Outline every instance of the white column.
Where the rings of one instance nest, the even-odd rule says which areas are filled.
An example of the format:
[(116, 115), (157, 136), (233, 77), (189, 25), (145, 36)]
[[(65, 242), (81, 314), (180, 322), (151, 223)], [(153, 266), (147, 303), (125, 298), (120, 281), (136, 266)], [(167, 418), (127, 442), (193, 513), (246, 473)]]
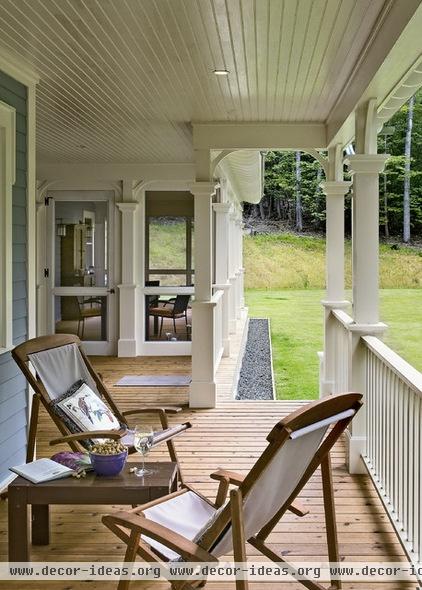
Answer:
[(383, 169), (387, 156), (383, 154), (356, 154), (348, 158), (349, 169), (353, 179), (352, 218), (352, 241), (353, 259), (352, 263), (353, 275), (353, 308), (355, 321), (360, 324), (377, 324), (379, 319), (379, 175)]
[(236, 273), (237, 269), (236, 264), (236, 215), (234, 211), (232, 211), (229, 216), (229, 281), (230, 285), (229, 304), (229, 334), (236, 334), (237, 330), (237, 297), (236, 293), (237, 279)]
[(191, 187), (191, 192), (194, 196), (195, 226), (195, 300), (192, 306), (192, 381), (190, 389), (190, 407), (214, 407), (216, 402), (215, 368), (214, 355), (214, 305), (212, 299), (212, 196), (215, 191), (213, 182), (195, 182)]
[(243, 279), (244, 270), (243, 265), (242, 254), (243, 250), (242, 246), (243, 238), (243, 223), (241, 215), (242, 215), (241, 211), (238, 211), (235, 226), (235, 238), (236, 272), (236, 318), (241, 319), (244, 306)]
[(46, 278), (44, 275), (44, 267), (47, 267), (47, 245), (46, 241), (47, 229), (46, 208), (43, 195), (36, 203), (36, 217), (37, 239), (37, 249), (36, 247), (37, 262), (36, 266), (37, 270), (37, 336), (45, 335), (49, 333), (48, 328), (48, 315), (47, 310), (48, 286)]
[(326, 196), (326, 296), (322, 303), (324, 307), (324, 344), (323, 367), (320, 383), (320, 392), (322, 396), (332, 394), (333, 392), (335, 369), (335, 329), (332, 309), (343, 308), (348, 305), (344, 295), (344, 196), (348, 191), (351, 183), (339, 180), (328, 180), (319, 185)]
[(136, 330), (138, 309), (136, 292), (137, 288), (135, 276), (136, 272), (135, 262), (137, 258), (136, 253), (135, 216), (138, 202), (120, 202), (116, 204), (122, 214), (121, 237), (121, 251), (122, 261), (121, 284), (118, 285), (119, 291), (119, 324), (118, 357), (132, 357), (136, 356), (137, 349), (136, 342)]
[(229, 216), (231, 209), (231, 203), (216, 203), (212, 205), (216, 216), (215, 221), (216, 225), (215, 232), (215, 288), (224, 290), (223, 303), (223, 356), (228, 357), (230, 353), (229, 324), (230, 290), (231, 286), (229, 280)]
[[(349, 390), (363, 393), (365, 403), (366, 383), (366, 352), (361, 337), (365, 335), (381, 335), (387, 327), (379, 322), (379, 177), (387, 158), (386, 154), (377, 154), (377, 134), (376, 99), (372, 99), (366, 103), (360, 105), (355, 114), (356, 142), (356, 154), (349, 157), (347, 161), (353, 180), (352, 215), (352, 245), (353, 257), (352, 261), (353, 279), (353, 310), (354, 322), (350, 327)], [(365, 452), (366, 442), (366, 415), (365, 404), (353, 421), (349, 444), (349, 472), (354, 473), (366, 473), (361, 456)]]
[(242, 313), (245, 308), (244, 287), (244, 273), (245, 273), (243, 257), (243, 230), (244, 226), (243, 219), (243, 213), (241, 213), (242, 216), (240, 221), (239, 242), (239, 257), (240, 269), (239, 267), (240, 275), (240, 306)]

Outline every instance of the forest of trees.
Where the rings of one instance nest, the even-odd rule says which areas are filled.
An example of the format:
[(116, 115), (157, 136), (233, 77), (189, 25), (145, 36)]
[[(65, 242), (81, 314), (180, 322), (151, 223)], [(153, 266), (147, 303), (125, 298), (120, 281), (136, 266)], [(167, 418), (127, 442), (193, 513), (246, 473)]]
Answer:
[[(404, 105), (384, 127), (378, 138), (378, 152), (392, 154), (386, 165), (385, 174), (380, 175), (380, 236), (406, 242), (422, 240), (422, 89)], [(320, 164), (311, 156), (302, 152), (278, 152), (267, 152), (266, 158), (264, 196), (259, 205), (245, 204), (244, 215), (246, 222), (256, 220), (273, 220), (279, 222), (280, 226), (297, 232), (308, 231), (321, 233), (325, 232), (325, 198), (319, 186), (324, 177)], [(350, 233), (351, 200), (349, 195), (346, 199), (346, 232)]]

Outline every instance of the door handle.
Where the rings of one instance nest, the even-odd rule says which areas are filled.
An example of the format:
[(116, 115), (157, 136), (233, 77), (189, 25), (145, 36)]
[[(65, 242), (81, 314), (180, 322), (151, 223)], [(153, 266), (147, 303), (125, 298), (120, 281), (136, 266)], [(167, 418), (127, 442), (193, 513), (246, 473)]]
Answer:
[(108, 288), (107, 293), (113, 294), (115, 293), (115, 289), (113, 288), (109, 289)]

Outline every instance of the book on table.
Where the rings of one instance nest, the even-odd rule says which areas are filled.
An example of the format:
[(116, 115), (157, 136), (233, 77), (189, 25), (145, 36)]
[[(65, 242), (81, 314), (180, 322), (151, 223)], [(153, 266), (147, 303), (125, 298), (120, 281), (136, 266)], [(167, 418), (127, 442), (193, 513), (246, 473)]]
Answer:
[(35, 484), (50, 481), (67, 477), (75, 473), (73, 470), (50, 459), (45, 458), (39, 459), (29, 463), (9, 468), (11, 471), (21, 476)]

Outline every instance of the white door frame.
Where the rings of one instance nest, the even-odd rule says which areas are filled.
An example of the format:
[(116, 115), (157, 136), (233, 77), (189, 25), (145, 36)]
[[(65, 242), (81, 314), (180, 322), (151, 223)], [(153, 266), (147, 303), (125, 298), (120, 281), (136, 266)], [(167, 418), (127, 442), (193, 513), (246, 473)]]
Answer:
[[(115, 355), (117, 347), (117, 316), (118, 312), (116, 283), (115, 246), (116, 239), (115, 230), (115, 192), (111, 189), (75, 189), (54, 187), (48, 194), (49, 202), (47, 209), (46, 227), (47, 245), (47, 258), (46, 265), (49, 270), (49, 275), (47, 279), (47, 333), (55, 333), (55, 315), (54, 296), (86, 295), (107, 297), (107, 341), (83, 341), (83, 346), (86, 353), (90, 355)], [(108, 252), (108, 285), (104, 287), (55, 287), (55, 205), (57, 201), (64, 202), (91, 201), (108, 202), (108, 242), (107, 246)]]

